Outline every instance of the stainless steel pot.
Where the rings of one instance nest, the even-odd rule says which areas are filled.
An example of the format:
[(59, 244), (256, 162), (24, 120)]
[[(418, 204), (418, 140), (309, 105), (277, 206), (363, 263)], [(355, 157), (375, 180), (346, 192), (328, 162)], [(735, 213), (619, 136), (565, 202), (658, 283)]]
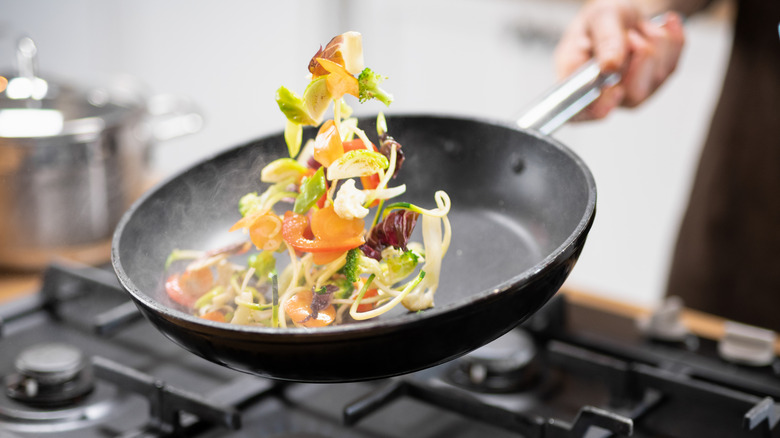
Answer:
[(121, 215), (146, 185), (150, 147), (161, 141), (200, 130), (202, 118), (186, 100), (168, 95), (161, 95), (148, 98), (127, 88), (83, 90), (43, 80), (36, 75), (36, 48), (32, 40), (23, 37), (18, 44), (18, 76), (9, 78), (5, 91), (0, 94), (0, 223), (0, 267), (26, 270), (42, 268), (55, 257), (64, 257), (88, 263), (108, 261), (111, 234)]

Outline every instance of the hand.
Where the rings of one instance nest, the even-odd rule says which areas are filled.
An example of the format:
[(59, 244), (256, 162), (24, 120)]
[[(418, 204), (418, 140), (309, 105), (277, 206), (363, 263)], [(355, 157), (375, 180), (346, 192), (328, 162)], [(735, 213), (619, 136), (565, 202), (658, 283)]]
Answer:
[(628, 0), (591, 0), (586, 3), (564, 34), (555, 51), (556, 70), (560, 78), (566, 77), (591, 58), (595, 58), (604, 72), (622, 71), (622, 79), (618, 84), (602, 90), (602, 95), (582, 112), (576, 119), (603, 119), (617, 106), (633, 107), (645, 101), (669, 76), (675, 69), (684, 43), (684, 36), (681, 17), (674, 12), (665, 13), (662, 25), (643, 17), (639, 8)]

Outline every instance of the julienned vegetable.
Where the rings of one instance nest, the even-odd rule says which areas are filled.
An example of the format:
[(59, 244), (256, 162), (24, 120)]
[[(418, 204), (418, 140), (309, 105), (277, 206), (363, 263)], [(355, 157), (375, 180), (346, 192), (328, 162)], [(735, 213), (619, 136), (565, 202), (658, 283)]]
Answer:
[[(289, 156), (274, 160), (263, 168), (258, 178), (265, 186), (238, 199), (238, 219), (229, 231), (242, 231), (249, 238), (244, 242), (213, 251), (173, 250), (165, 265), (172, 271), (164, 286), (172, 302), (202, 318), (218, 322), (279, 327), (297, 326), (310, 328), (375, 318), (401, 304), (412, 312), (433, 307), (443, 259), (449, 247), (452, 232), (449, 221), (450, 199), (443, 190), (433, 193), (434, 208), (428, 209), (405, 202), (384, 203), (405, 194), (405, 185), (389, 186), (405, 159), (400, 144), (388, 134), (387, 122), (381, 112), (377, 118), (377, 140), (376, 146), (359, 126), (344, 98), (351, 95), (362, 103), (373, 98), (389, 106), (393, 97), (378, 86), (385, 78), (363, 65), (362, 40), (358, 32), (349, 32), (335, 37), (311, 58), (308, 67), (312, 79), (301, 96), (281, 86), (275, 98), (286, 119), (284, 137)], [(302, 146), (302, 126), (317, 126), (316, 137)], [(418, 222), (422, 225), (422, 243), (409, 241)], [(333, 117), (323, 121), (332, 102)], [(239, 261), (250, 248), (255, 249), (243, 262)], [(184, 265), (177, 273), (173, 268)]]

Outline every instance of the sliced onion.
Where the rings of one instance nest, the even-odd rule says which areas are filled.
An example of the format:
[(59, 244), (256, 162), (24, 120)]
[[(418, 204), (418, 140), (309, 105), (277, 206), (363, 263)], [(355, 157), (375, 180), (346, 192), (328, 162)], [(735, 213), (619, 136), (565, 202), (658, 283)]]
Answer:
[(278, 183), (294, 177), (297, 177), (303, 174), (308, 169), (306, 167), (297, 161), (291, 158), (281, 158), (271, 162), (262, 169), (261, 174), (261, 181), (268, 183)]
[(363, 149), (347, 151), (346, 153), (331, 163), (327, 169), (327, 179), (330, 180), (344, 179), (356, 177), (373, 175), (387, 168), (389, 163), (386, 157), (380, 153)]
[(406, 185), (402, 183), (402, 185), (390, 188), (369, 190), (363, 190), (367, 194), (367, 198), (374, 199), (390, 199), (398, 196), (406, 192)]
[(362, 36), (359, 32), (349, 31), (342, 34), (343, 39), (341, 43), (341, 51), (344, 62), (344, 66), (347, 71), (352, 74), (355, 75), (359, 74), (364, 68), (364, 60), (362, 44)]

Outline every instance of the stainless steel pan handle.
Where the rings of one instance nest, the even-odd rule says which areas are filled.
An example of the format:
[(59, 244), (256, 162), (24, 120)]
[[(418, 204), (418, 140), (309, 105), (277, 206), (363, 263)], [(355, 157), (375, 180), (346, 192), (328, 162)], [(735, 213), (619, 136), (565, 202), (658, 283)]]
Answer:
[(602, 73), (596, 60), (592, 59), (583, 65), (571, 75), (550, 89), (531, 105), (517, 121), (517, 125), (522, 128), (535, 130), (545, 135), (549, 135), (581, 111), (600, 96), (602, 88), (611, 86), (619, 82), (621, 76), (619, 72)]
[[(520, 128), (535, 130), (545, 135), (551, 134), (594, 101), (600, 96), (603, 88), (617, 84), (622, 78), (621, 72), (602, 72), (596, 60), (591, 59), (568, 77), (550, 89), (531, 105), (516, 122)], [(666, 22), (667, 18), (666, 14), (659, 14), (649, 20), (659, 26), (663, 26)]]

